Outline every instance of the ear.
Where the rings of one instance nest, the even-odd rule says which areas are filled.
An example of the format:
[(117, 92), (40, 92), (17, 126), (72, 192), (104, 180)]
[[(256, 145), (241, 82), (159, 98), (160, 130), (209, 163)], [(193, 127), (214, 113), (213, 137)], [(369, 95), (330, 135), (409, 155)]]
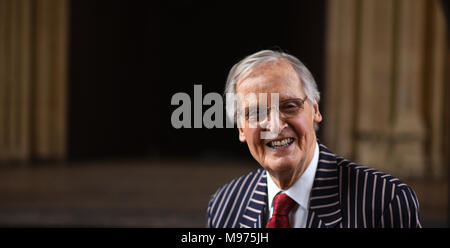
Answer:
[(316, 123), (318, 123), (322, 121), (322, 116), (319, 110), (318, 104), (317, 103), (313, 105), (313, 121)]
[(238, 128), (239, 132), (239, 140), (242, 142), (246, 142), (246, 138), (244, 132), (242, 128)]

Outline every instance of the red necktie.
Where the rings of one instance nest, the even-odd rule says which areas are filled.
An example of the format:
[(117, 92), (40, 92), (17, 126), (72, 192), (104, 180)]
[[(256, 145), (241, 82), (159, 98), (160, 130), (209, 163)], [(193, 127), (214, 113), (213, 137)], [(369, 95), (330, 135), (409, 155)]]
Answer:
[(273, 206), (273, 213), (271, 218), (266, 225), (266, 228), (289, 228), (291, 227), (289, 223), (289, 213), (294, 206), (298, 204), (287, 195), (288, 194), (283, 193), (279, 193), (274, 197)]

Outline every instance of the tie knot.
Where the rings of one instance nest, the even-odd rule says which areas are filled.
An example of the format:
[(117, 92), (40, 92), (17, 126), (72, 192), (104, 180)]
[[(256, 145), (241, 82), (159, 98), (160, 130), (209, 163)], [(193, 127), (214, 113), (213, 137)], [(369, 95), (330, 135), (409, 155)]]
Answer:
[(297, 203), (286, 194), (284, 193), (278, 193), (274, 198), (273, 206), (274, 206), (273, 210), (273, 214), (276, 215), (280, 215), (287, 216), (291, 210)]

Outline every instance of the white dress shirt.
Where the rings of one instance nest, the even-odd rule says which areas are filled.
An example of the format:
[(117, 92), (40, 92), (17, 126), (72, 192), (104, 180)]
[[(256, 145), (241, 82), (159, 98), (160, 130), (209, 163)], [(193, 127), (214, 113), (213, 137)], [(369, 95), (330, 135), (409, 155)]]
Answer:
[(287, 194), (291, 198), (299, 205), (292, 209), (289, 215), (289, 219), (291, 227), (298, 228), (302, 228), (306, 227), (309, 205), (309, 198), (310, 194), (313, 184), (318, 163), (319, 157), (319, 146), (317, 142), (316, 144), (314, 154), (312, 159), (307, 168), (304, 172), (300, 177), (291, 187), (284, 191), (282, 190), (275, 184), (270, 175), (267, 176), (268, 198), (268, 203), (270, 207), (270, 211), (268, 216), (267, 221), (271, 218), (273, 211), (273, 199), (280, 191)]

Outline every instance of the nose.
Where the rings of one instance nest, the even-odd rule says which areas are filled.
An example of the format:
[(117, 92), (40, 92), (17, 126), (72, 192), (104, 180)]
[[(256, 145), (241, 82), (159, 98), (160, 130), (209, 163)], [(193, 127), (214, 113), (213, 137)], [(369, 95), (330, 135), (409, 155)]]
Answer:
[(283, 118), (281, 118), (278, 111), (270, 111), (270, 113), (260, 124), (262, 129), (268, 131), (262, 131), (261, 134), (261, 138), (264, 139), (273, 139), (277, 137), (286, 126), (287, 128), (287, 124)]

